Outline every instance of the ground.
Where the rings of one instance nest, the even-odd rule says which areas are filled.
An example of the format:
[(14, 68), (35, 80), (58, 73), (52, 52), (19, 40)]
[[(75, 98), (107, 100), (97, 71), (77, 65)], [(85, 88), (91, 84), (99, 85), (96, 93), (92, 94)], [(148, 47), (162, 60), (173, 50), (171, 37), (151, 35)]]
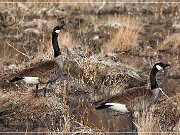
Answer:
[[(6, 132), (10, 131), (15, 132), (65, 132), (97, 134), (108, 132), (132, 132), (132, 120), (137, 127), (137, 134), (144, 134), (144, 132), (169, 132), (166, 134), (176, 133), (180, 132), (180, 124), (179, 120), (180, 116), (180, 62), (179, 58), (180, 48), (180, 21), (179, 17), (180, 7), (179, 3), (171, 3), (159, 1), (161, 3), (123, 3), (115, 1), (113, 3), (108, 1), (102, 2), (92, 1), (77, 3), (73, 3), (69, 1), (62, 3), (29, 3), (20, 2), (18, 3), (0, 3), (0, 49), (0, 96), (0, 132)], [(152, 67), (157, 62), (162, 62), (171, 64), (170, 68), (165, 71), (158, 74), (158, 82), (160, 86), (167, 95), (162, 94), (158, 100), (149, 110), (145, 110), (141, 115), (133, 119), (127, 114), (123, 114), (108, 110), (102, 110), (98, 111), (94, 109), (94, 102), (112, 95), (123, 92), (132, 87), (146, 86), (149, 87), (149, 74)], [(22, 82), (12, 83), (8, 81), (18, 72), (29, 67), (35, 63), (52, 59), (51, 34), (53, 27), (60, 23), (63, 19), (66, 24), (65, 28), (60, 32), (58, 41), (62, 51), (63, 63), (64, 67), (62, 76), (48, 87), (47, 97), (43, 97), (43, 89), (46, 85), (41, 85), (38, 93), (39, 97), (35, 98), (34, 93), (35, 86), (27, 85)]]

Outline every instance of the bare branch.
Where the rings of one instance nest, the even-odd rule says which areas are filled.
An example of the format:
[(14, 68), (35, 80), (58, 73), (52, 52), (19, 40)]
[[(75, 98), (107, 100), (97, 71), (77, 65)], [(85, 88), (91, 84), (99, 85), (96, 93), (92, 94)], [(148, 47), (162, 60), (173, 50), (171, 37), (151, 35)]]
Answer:
[(28, 57), (30, 60), (31, 57), (22, 52), (17, 49), (6, 40), (7, 44), (18, 52), (26, 57)]

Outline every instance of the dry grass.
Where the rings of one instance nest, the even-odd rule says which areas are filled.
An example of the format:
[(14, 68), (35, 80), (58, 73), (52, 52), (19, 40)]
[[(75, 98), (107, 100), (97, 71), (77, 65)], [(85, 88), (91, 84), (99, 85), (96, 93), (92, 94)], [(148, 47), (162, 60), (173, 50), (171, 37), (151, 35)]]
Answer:
[(59, 38), (60, 46), (64, 46), (71, 50), (76, 47), (77, 47), (78, 44), (76, 40), (72, 38), (72, 37), (69, 32), (66, 32), (61, 34), (60, 33)]
[(140, 115), (142, 116), (138, 116), (137, 120), (135, 122), (136, 127), (137, 125), (138, 131), (138, 135), (144, 135), (144, 134), (149, 132), (150, 135), (152, 131), (153, 132), (159, 132), (159, 128), (158, 121), (157, 119), (153, 117), (153, 111), (154, 113), (153, 109), (149, 111), (145, 111)]
[[(21, 63), (23, 58), (28, 58), (26, 57), (25, 57), (20, 53), (17, 51), (18, 50), (21, 52), (24, 53), (24, 51), (23, 47), (19, 44), (18, 43), (16, 44), (12, 44), (8, 45), (7, 41), (5, 40), (1, 40), (0, 49), (1, 50), (0, 53), (1, 58), (0, 61), (4, 63), (3, 64), (2, 66), (8, 66), (13, 63), (16, 64)], [(13, 49), (10, 45), (12, 45), (14, 47)], [(17, 50), (14, 49), (14, 48), (18, 49)]]
[(141, 18), (135, 17), (137, 18), (133, 17), (120, 15), (116, 15), (118, 16), (115, 18), (109, 15), (106, 19), (106, 22), (105, 20), (104, 25), (108, 25), (113, 27), (116, 28), (125, 28), (138, 33), (139, 32), (143, 32), (143, 28), (144, 24), (143, 23), (140, 19)]
[(179, 94), (178, 94), (174, 97), (172, 97), (168, 99), (166, 98), (161, 101), (157, 104), (151, 107), (148, 111), (144, 111), (141, 116), (140, 116), (136, 119), (135, 124), (137, 126), (138, 130), (138, 134), (142, 135), (147, 134), (144, 132), (149, 132), (149, 134), (155, 134), (153, 133), (159, 134), (163, 134), (165, 133), (170, 135), (172, 133), (170, 132), (178, 133), (180, 129), (179, 129), (178, 125), (180, 124), (179, 118), (180, 114), (180, 110), (179, 106), (180, 106)]
[(135, 48), (136, 47), (137, 47), (138, 34), (137, 33), (127, 29), (119, 29), (117, 33), (114, 36), (110, 42), (106, 47), (105, 45), (104, 51), (107, 52), (120, 52), (129, 51)]
[[(40, 96), (39, 98), (35, 99), (32, 93), (33, 87), (21, 83), (17, 83), (18, 87), (13, 84), (8, 84), (9, 76), (17, 71), (27, 67), (32, 63), (36, 63), (38, 61), (53, 59), (52, 47), (49, 33), (52, 27), (58, 23), (63, 17), (67, 15), (66, 8), (63, 13), (64, 7), (68, 5), (72, 7), (68, 12), (72, 16), (71, 12), (80, 14), (83, 17), (87, 16), (87, 22), (83, 24), (86, 26), (81, 28), (85, 34), (94, 30), (96, 33), (101, 26), (106, 27), (115, 28), (116, 33), (108, 31), (111, 38), (111, 40), (104, 49), (103, 53), (107, 51), (120, 52), (129, 51), (137, 47), (138, 33), (143, 31), (143, 23), (136, 18), (126, 17), (111, 14), (104, 17), (94, 16), (95, 11), (101, 7), (102, 3), (92, 3), (97, 0), (89, 0), (90, 4), (66, 4), (62, 5), (54, 4), (24, 4), (28, 7), (27, 12), (23, 12), (20, 10), (16, 10), (23, 13), (15, 15), (16, 11), (12, 12), (7, 12), (8, 17), (3, 20), (9, 26), (14, 25), (14, 20), (17, 26), (15, 33), (18, 34), (22, 32), (18, 30), (32, 27), (42, 30), (44, 37), (39, 47), (38, 46), (33, 58), (21, 63), (25, 56), (21, 56), (18, 52), (7, 46), (6, 42), (1, 42), (1, 48), (0, 52), (2, 57), (0, 60), (0, 77), (2, 89), (0, 87), (0, 104), (1, 112), (5, 114), (0, 117), (11, 119), (10, 124), (14, 120), (19, 124), (24, 123), (28, 118), (36, 123), (43, 123), (46, 127), (42, 130), (38, 127), (35, 128), (36, 131), (58, 131), (59, 133), (72, 131), (76, 133), (84, 134), (82, 133), (94, 134), (95, 129), (83, 123), (85, 121), (89, 121), (89, 119), (85, 119), (83, 115), (81, 115), (82, 123), (79, 123), (79, 127), (73, 127), (75, 130), (71, 130), (72, 122), (76, 123), (77, 122), (73, 116), (70, 116), (70, 111), (72, 111), (68, 102), (69, 98), (76, 98), (74, 97), (69, 97), (69, 90), (71, 93), (71, 85), (67, 86), (65, 83), (63, 88), (60, 83), (60, 79), (58, 83), (51, 86), (55, 93), (45, 98)], [(79, 43), (74, 39), (69, 30), (68, 32), (62, 32), (59, 37), (60, 48), (64, 51), (62, 47), (63, 46), (75, 52), (71, 52), (72, 58), (68, 54), (63, 52), (64, 56), (71, 59), (66, 63), (65, 67), (71, 80), (69, 78), (68, 83), (71, 83), (77, 87), (78, 95), (83, 96), (79, 91), (88, 92), (91, 99), (98, 99), (94, 96), (112, 95), (121, 91), (123, 86), (121, 84), (133, 84), (137, 87), (135, 79), (139, 84), (139, 81), (135, 71), (122, 63), (118, 63), (119, 59), (115, 61), (104, 56), (99, 59), (77, 59), (80, 53), (73, 49), (81, 42), (83, 37), (80, 38)], [(143, 112), (142, 116), (137, 119), (136, 123), (138, 127), (139, 134), (145, 134), (142, 132), (167, 131), (179, 131), (180, 124), (177, 120), (179, 113), (178, 107), (180, 106), (179, 96), (176, 96), (159, 104), (147, 112)], [(178, 38), (179, 34), (175, 36), (173, 35), (164, 41), (162, 48), (159, 46), (159, 50), (166, 51), (179, 52), (180, 42)], [(42, 22), (37, 21), (35, 25), (25, 25), (25, 24), (30, 22), (35, 18), (47, 20), (48, 24), (45, 28)], [(106, 13), (112, 9), (108, 8), (114, 6), (106, 3), (107, 4), (98, 13)], [(8, 6), (9, 10), (14, 10), (17, 4), (2, 4), (2, 8)], [(94, 95), (89, 92), (94, 90), (94, 85), (103, 86), (106, 82), (106, 86), (100, 88), (102, 89), (97, 88)], [(141, 66), (148, 60), (146, 58), (141, 64), (139, 59), (133, 64)], [(13, 43), (14, 47), (21, 51), (23, 50), (22, 46), (16, 47), (17, 43)], [(18, 26), (19, 21), (24, 21), (24, 27)], [(42, 12), (43, 14), (38, 14), (42, 8), (45, 8), (46, 12)], [(92, 13), (92, 19), (87, 15), (81, 13)], [(12, 63), (19, 64), (14, 70)], [(14, 36), (10, 30), (5, 34)], [(157, 10), (152, 12), (159, 12), (162, 7), (160, 6)], [(175, 64), (177, 70), (179, 65), (178, 60)], [(131, 8), (131, 6), (125, 3), (124, 7), (128, 7)], [(76, 22), (72, 21), (73, 26), (77, 26)], [(131, 57), (127, 58), (120, 56), (125, 61)], [(94, 24), (87, 26), (91, 29), (86, 29), (87, 24)], [(121, 83), (121, 77), (126, 82)], [(87, 44), (82, 44), (85, 49)], [(132, 61), (127, 64), (132, 66)], [(102, 76), (105, 77), (102, 83)], [(75, 29), (80, 33), (80, 29)], [(86, 111), (86, 107), (81, 109)], [(70, 2), (69, 0), (65, 0), (65, 2)], [(6, 22), (10, 21), (10, 25)], [(74, 80), (78, 79), (78, 83)], [(83, 83), (90, 84), (88, 86)], [(55, 125), (57, 121), (59, 125)], [(28, 131), (32, 131), (29, 127)], [(111, 123), (116, 124), (114, 121)], [(26, 0), (29, 2), (32, 0)], [(119, 82), (121, 85), (117, 85)], [(100, 79), (101, 83), (98, 82)], [(18, 59), (20, 57), (23, 59)]]
[(178, 132), (180, 129), (179, 129), (176, 127), (180, 121), (179, 122), (180, 110), (180, 96), (179, 92), (176, 96), (168, 98), (162, 99), (158, 105), (157, 103), (154, 113), (155, 117), (159, 119), (160, 130), (163, 131), (174, 132)]
[(172, 35), (166, 38), (166, 39), (162, 44), (158, 46), (158, 50), (160, 51), (169, 52), (180, 53), (180, 37), (179, 39), (180, 33), (176, 33)]
[[(20, 86), (15, 86), (13, 87), (14, 89), (10, 91), (5, 92), (1, 92), (0, 104), (1, 112), (0, 110), (1, 116), (0, 114), (1, 119), (8, 120), (8, 124), (11, 128), (4, 127), (8, 129), (8, 130), (12, 130), (14, 128), (18, 129), (19, 131), (23, 131), (24, 129), (25, 121), (29, 122), (30, 127), (28, 127), (28, 131), (36, 131), (40, 130), (37, 128), (44, 128), (43, 132), (44, 131), (50, 131), (69, 132), (69, 128), (66, 124), (70, 125), (69, 122), (70, 122), (69, 118), (69, 109), (67, 105), (67, 91), (66, 87), (62, 87), (56, 84), (51, 85), (52, 89), (47, 98), (42, 97), (42, 89), (39, 89), (39, 98), (34, 98), (34, 93), (32, 92), (34, 87), (35, 86), (31, 87), (27, 85), (19, 85), (19, 83), (16, 83)], [(38, 122), (39, 124), (37, 125), (34, 123)], [(3, 128), (2, 124), (0, 128)]]

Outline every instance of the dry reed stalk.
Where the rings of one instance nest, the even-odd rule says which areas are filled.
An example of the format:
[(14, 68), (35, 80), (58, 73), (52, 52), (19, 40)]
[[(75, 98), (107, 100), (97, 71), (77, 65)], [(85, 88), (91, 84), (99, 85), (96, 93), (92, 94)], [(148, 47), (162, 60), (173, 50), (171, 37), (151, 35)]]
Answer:
[(136, 126), (138, 131), (138, 135), (143, 135), (149, 132), (149, 134), (153, 134), (153, 132), (160, 132), (159, 127), (158, 120), (153, 116), (154, 108), (150, 108), (152, 109), (148, 111), (143, 111), (141, 115), (142, 116), (138, 116), (135, 121), (136, 122), (134, 122)]

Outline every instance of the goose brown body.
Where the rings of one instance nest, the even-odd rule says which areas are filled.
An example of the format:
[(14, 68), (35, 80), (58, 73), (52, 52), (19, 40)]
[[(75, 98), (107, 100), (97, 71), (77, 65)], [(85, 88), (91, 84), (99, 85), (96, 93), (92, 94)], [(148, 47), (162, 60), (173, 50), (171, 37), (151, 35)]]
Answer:
[(33, 77), (37, 77), (39, 78), (39, 82), (43, 84), (49, 83), (55, 81), (57, 77), (58, 78), (60, 70), (61, 69), (59, 65), (56, 61), (57, 60), (49, 60), (51, 61), (46, 61), (33, 64), (30, 68), (25, 69), (19, 72), (16, 76), (21, 77), (28, 76)]
[[(157, 99), (159, 94), (159, 89), (161, 88), (156, 88), (156, 90), (152, 91), (151, 91), (145, 87), (135, 87), (137, 88), (132, 88), (130, 89), (126, 92), (118, 94), (108, 99), (99, 102), (101, 105), (101, 107), (107, 103), (115, 103), (125, 105), (128, 111), (139, 111), (147, 108), (154, 103)], [(97, 107), (96, 109), (98, 109)]]

